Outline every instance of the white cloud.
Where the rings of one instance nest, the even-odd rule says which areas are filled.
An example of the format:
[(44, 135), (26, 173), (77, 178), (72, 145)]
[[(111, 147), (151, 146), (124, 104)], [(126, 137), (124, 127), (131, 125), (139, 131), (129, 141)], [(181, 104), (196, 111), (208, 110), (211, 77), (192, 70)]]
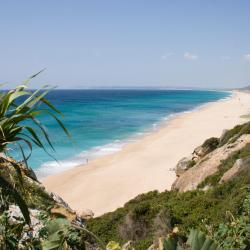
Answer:
[(250, 61), (250, 54), (245, 54), (244, 57), (245, 60)]
[(184, 54), (184, 58), (187, 60), (197, 60), (198, 59), (198, 55), (190, 53), (191, 52), (185, 52)]
[(175, 54), (172, 52), (165, 54), (160, 57), (162, 58), (160, 59), (165, 60), (169, 57), (173, 56)]

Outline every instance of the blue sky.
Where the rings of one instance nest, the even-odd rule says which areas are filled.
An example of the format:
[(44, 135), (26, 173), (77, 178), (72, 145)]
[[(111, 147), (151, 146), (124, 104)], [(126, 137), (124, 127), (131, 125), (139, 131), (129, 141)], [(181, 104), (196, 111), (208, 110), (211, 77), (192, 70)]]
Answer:
[(101, 0), (79, 1), (50, 0), (36, 1), (21, 0), (0, 1), (0, 67), (1, 71), (0, 82), (9, 82), (9, 86), (14, 85), (33, 73), (45, 68), (45, 72), (33, 82), (33, 88), (45, 83), (56, 85), (61, 88), (110, 87), (144, 87), (187, 87), (191, 86), (208, 88), (219, 87), (237, 87), (250, 84), (250, 0), (226, 0), (188, 1), (168, 0), (162, 1), (154, 0)]

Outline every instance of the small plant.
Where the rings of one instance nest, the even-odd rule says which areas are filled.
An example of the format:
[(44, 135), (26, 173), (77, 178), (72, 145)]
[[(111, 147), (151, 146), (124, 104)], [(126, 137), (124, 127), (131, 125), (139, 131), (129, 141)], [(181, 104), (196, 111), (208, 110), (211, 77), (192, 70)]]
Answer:
[(63, 218), (57, 218), (48, 222), (46, 226), (47, 230), (47, 235), (48, 235), (47, 239), (43, 241), (42, 248), (44, 250), (53, 250), (74, 249), (76, 250), (85, 249), (85, 243), (82, 239), (80, 235), (80, 233), (84, 232), (95, 239), (99, 244), (102, 250), (106, 250), (106, 248), (102, 242), (92, 233), (85, 228), (83, 227), (78, 226), (69, 222), (67, 219)]
[(208, 237), (203, 233), (199, 231), (195, 230), (191, 230), (187, 242), (183, 245), (186, 245), (182, 247), (179, 243), (178, 245), (178, 236), (177, 238), (175, 234), (168, 235), (170, 236), (163, 242), (164, 250), (182, 250), (186, 249), (193, 250), (218, 250), (218, 248), (214, 241)]
[(24, 225), (24, 223), (20, 223), (13, 225), (9, 225), (7, 213), (2, 213), (0, 217), (0, 249), (5, 250), (14, 249), (12, 250), (16, 249), (16, 245), (17, 246), (21, 236), (21, 232)]
[(205, 141), (202, 145), (203, 148), (205, 148), (205, 154), (207, 154), (211, 152), (217, 148), (219, 144), (219, 139), (215, 137), (212, 137), (206, 140)]
[[(28, 167), (27, 161), (31, 154), (32, 150), (34, 144), (43, 149), (49, 154), (45, 146), (41, 137), (46, 141), (53, 151), (54, 149), (49, 136), (46, 130), (42, 124), (38, 119), (38, 116), (44, 113), (54, 118), (65, 133), (69, 136), (68, 132), (58, 117), (61, 113), (44, 97), (49, 93), (50, 89), (46, 86), (33, 92), (27, 89), (29, 81), (38, 75), (41, 71), (27, 79), (22, 85), (18, 86), (14, 89), (0, 93), (0, 163), (3, 168), (7, 164), (12, 165), (17, 174), (20, 184), (22, 184), (22, 172), (19, 164), (7, 157), (8, 153), (13, 147), (17, 147), (22, 156), (23, 160), (22, 166)], [(30, 223), (29, 213), (28, 208), (23, 198), (15, 188), (15, 184), (10, 182), (2, 176), (0, 176), (0, 191), (9, 194), (20, 208), (25, 219), (26, 223)], [(25, 144), (30, 151), (28, 155), (25, 154), (24, 149)], [(43, 109), (38, 105), (44, 104)], [(9, 174), (11, 178), (12, 173)]]
[(230, 213), (228, 213), (230, 217), (230, 219), (228, 223), (220, 224), (218, 230), (214, 235), (215, 240), (217, 241), (221, 249), (226, 249), (230, 250), (237, 249), (242, 249), (242, 250), (250, 248), (250, 187), (247, 187), (247, 195), (244, 201), (243, 206), (243, 211), (241, 215), (237, 218), (236, 218)]
[[(30, 77), (23, 85), (18, 86), (14, 89), (1, 93), (0, 98), (0, 152), (7, 154), (13, 145), (18, 146), (23, 157), (24, 162), (27, 163), (27, 160), (31, 154), (33, 145), (34, 144), (43, 149), (48, 153), (41, 139), (41, 134), (50, 147), (54, 150), (54, 148), (51, 142), (48, 134), (42, 123), (36, 118), (44, 113), (54, 118), (67, 135), (70, 136), (63, 124), (57, 116), (62, 115), (60, 111), (55, 108), (45, 97), (51, 89), (46, 86), (33, 92), (28, 90), (28, 82), (39, 74), (40, 72)], [(23, 143), (31, 150), (28, 156), (24, 156)], [(40, 109), (40, 105), (42, 102), (46, 106)], [(35, 129), (36, 127), (41, 133), (40, 135)], [(29, 121), (29, 125), (23, 124), (27, 121)]]

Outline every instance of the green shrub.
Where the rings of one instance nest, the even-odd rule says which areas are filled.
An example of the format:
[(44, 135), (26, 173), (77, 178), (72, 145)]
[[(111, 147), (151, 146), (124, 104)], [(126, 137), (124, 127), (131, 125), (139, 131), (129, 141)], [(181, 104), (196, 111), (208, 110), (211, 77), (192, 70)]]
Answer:
[[(28, 171), (27, 161), (31, 154), (33, 146), (36, 145), (49, 154), (41, 138), (53, 149), (54, 149), (49, 136), (42, 124), (38, 119), (39, 115), (44, 114), (44, 113), (54, 118), (67, 135), (70, 135), (58, 117), (61, 114), (45, 97), (49, 91), (46, 86), (33, 92), (28, 89), (28, 82), (39, 74), (40, 72), (31, 77), (21, 85), (11, 90), (3, 92), (0, 92), (0, 153), (5, 156), (9, 153), (10, 149), (15, 149), (15, 151), (19, 151), (23, 159), (23, 166), (25, 166)], [(12, 200), (19, 206), (27, 224), (30, 223), (29, 213), (27, 205), (24, 198), (25, 192), (19, 193), (16, 189), (17, 181), (21, 186), (23, 183), (23, 179), (22, 170), (17, 162), (10, 160), (6, 157), (0, 156), (1, 160), (0, 164), (2, 168), (7, 164), (12, 167), (16, 171), (17, 177), (13, 184), (12, 178), (6, 178), (2, 175), (0, 175), (0, 192), (4, 194), (8, 193), (8, 196), (11, 196)], [(30, 151), (27, 156), (24, 149), (25, 145)], [(38, 107), (41, 103), (45, 106), (44, 108)], [(10, 177), (13, 173), (9, 173)]]
[(232, 214), (228, 212), (227, 215), (229, 217), (228, 222), (224, 223), (225, 224), (220, 224), (218, 229), (214, 234), (214, 238), (218, 244), (221, 250), (222, 249), (226, 249), (230, 250), (239, 249), (243, 249), (242, 250), (250, 248), (250, 188), (249, 186), (245, 189), (247, 189), (247, 194), (242, 207), (242, 213), (237, 217), (233, 216)]
[(210, 138), (206, 140), (205, 141), (202, 145), (202, 147), (206, 149), (206, 154), (209, 153), (218, 147), (220, 141), (219, 138), (213, 137)]
[(219, 147), (224, 145), (228, 142), (232, 143), (233, 142), (238, 139), (241, 135), (246, 134), (250, 134), (250, 122), (248, 122), (241, 125), (236, 125), (234, 128), (227, 131), (225, 133), (220, 139)]
[[(220, 223), (224, 223), (228, 220), (225, 215), (229, 210), (235, 217), (240, 214), (243, 202), (246, 192), (243, 188), (247, 183), (250, 183), (250, 172), (248, 178), (245, 173), (234, 180), (221, 185), (217, 185), (212, 189), (205, 192), (200, 190), (196, 190), (183, 193), (179, 193), (175, 191), (167, 191), (160, 193), (156, 191), (140, 195), (134, 199), (125, 204), (124, 208), (120, 208), (114, 212), (106, 214), (100, 217), (87, 221), (87, 227), (99, 237), (107, 244), (111, 240), (124, 244), (127, 240), (121, 232), (121, 227), (125, 226), (127, 215), (136, 212), (137, 216), (133, 216), (134, 224), (147, 222), (146, 224), (142, 224), (145, 229), (146, 234), (139, 239), (135, 240), (135, 250), (147, 249), (153, 242), (155, 235), (156, 228), (154, 223), (157, 216), (162, 211), (166, 211), (170, 219), (168, 220), (170, 229), (176, 226), (179, 228), (181, 237), (186, 238), (191, 228), (195, 228), (201, 231), (206, 232), (217, 229)], [(138, 204), (145, 204), (141, 206)]]

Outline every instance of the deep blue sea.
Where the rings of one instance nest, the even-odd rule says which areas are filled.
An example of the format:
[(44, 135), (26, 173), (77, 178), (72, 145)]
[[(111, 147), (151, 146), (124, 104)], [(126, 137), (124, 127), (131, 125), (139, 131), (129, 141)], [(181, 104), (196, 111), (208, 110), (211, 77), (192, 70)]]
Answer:
[(54, 154), (58, 162), (51, 158), (41, 149), (35, 148), (28, 164), (41, 176), (44, 176), (71, 168), (99, 156), (112, 153), (121, 149), (124, 144), (132, 140), (136, 140), (139, 135), (149, 132), (156, 128), (158, 124), (175, 114), (182, 112), (189, 111), (205, 103), (228, 97), (231, 94), (226, 92), (204, 91), (184, 90), (58, 90), (50, 92), (47, 98), (65, 115), (62, 119), (65, 125), (72, 135), (72, 140), (68, 139), (53, 119), (43, 116), (40, 118), (46, 127), (56, 150)]

